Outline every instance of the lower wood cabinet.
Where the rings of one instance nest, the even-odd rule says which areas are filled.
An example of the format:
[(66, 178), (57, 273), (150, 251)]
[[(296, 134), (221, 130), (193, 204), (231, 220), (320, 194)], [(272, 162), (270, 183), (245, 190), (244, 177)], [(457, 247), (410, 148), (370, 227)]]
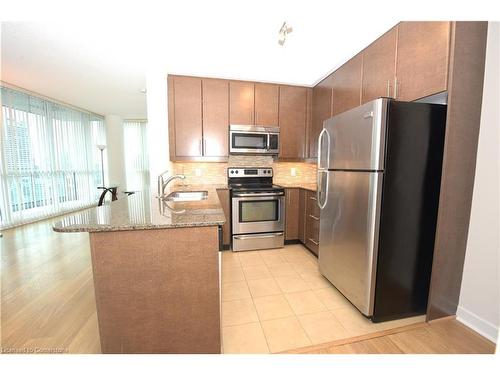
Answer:
[(299, 237), (299, 199), (300, 193), (298, 188), (286, 188), (285, 191), (286, 202), (285, 209), (285, 240), (297, 240)]
[(320, 216), (320, 212), (319, 208), (317, 204), (316, 196), (316, 192), (306, 190), (306, 201), (305, 224), (305, 246), (318, 256), (319, 252), (319, 234)]
[(308, 190), (296, 188), (285, 188), (286, 200), (286, 213), (285, 240), (289, 241), (298, 240), (302, 243), (312, 252), (317, 256), (319, 252), (319, 231), (320, 217), (319, 208), (316, 203), (316, 193)]
[(223, 246), (230, 246), (231, 236), (231, 228), (230, 205), (230, 195), (228, 189), (217, 189), (217, 193), (224, 213), (226, 221), (222, 228), (223, 240)]
[(306, 223), (306, 202), (307, 204), (306, 197), (306, 190), (302, 189), (299, 189), (299, 223), (298, 234), (299, 240), (303, 243), (305, 243), (305, 235), (306, 231), (305, 227)]

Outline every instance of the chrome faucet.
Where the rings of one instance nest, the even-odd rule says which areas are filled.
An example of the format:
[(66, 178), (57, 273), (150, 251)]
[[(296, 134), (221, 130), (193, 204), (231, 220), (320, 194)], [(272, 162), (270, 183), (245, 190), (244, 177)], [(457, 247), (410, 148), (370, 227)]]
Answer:
[(165, 189), (169, 183), (175, 179), (185, 179), (185, 175), (180, 174), (168, 177), (165, 181), (162, 176), (169, 171), (167, 170), (158, 176), (158, 198), (162, 197), (165, 193)]

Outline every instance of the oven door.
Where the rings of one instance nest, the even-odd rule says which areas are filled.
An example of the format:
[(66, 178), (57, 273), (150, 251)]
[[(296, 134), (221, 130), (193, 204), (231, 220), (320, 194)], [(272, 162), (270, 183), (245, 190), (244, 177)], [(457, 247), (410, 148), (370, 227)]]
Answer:
[(243, 234), (261, 233), (276, 232), (284, 231), (285, 209), (285, 197), (283, 192), (253, 193), (238, 193), (234, 192), (232, 198), (232, 231), (234, 235)]
[(230, 131), (229, 135), (230, 137), (230, 153), (237, 154), (256, 154), (269, 153), (269, 134), (264, 132), (257, 132), (235, 131)]

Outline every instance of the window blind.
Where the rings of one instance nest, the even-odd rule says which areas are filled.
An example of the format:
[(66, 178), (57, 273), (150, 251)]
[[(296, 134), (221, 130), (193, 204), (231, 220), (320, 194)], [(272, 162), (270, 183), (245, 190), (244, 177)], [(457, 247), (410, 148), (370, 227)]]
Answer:
[(100, 182), (100, 155), (96, 145), (106, 143), (103, 117), (97, 115), (81, 111), (6, 87), (1, 87), (2, 123), (0, 135), (2, 147), (0, 169), (0, 228), (5, 228), (33, 221), (96, 204), (100, 191), (96, 188)]
[(127, 191), (140, 191), (145, 189), (149, 189), (149, 168), (147, 148), (147, 122), (144, 120), (124, 120), (124, 141), (125, 159), (126, 177)]

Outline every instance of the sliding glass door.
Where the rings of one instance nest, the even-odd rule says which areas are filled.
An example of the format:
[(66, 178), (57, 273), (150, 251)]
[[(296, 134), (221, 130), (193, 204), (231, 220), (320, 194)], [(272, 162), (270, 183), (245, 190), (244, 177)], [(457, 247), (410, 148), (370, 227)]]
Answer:
[(0, 227), (5, 228), (95, 204), (100, 192), (96, 188), (100, 183), (100, 154), (96, 144), (105, 144), (105, 131), (102, 117), (68, 107), (1, 86), (2, 118), (1, 141), (2, 147), (0, 171)]

